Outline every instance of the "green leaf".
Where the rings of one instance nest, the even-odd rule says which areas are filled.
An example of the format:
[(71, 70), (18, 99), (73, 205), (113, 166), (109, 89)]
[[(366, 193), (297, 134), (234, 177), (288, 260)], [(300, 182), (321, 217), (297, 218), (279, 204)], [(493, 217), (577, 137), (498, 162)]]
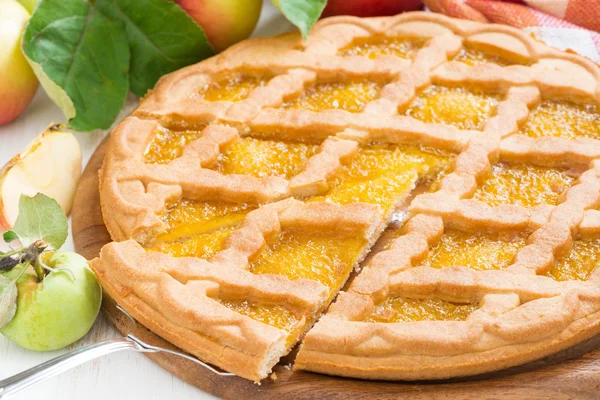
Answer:
[(14, 231), (10, 230), (8, 231), (6, 231), (3, 235), (3, 240), (7, 243), (14, 242), (12, 241), (18, 240), (18, 236)]
[(192, 18), (173, 1), (161, 0), (107, 0), (98, 2), (96, 7), (104, 13), (113, 19), (122, 21), (125, 25), (127, 38), (131, 52), (131, 62), (129, 72), (131, 89), (137, 96), (142, 96), (153, 87), (161, 76), (186, 66), (200, 61), (215, 54), (202, 29)]
[(29, 197), (25, 195), (21, 195), (19, 203), (19, 213), (13, 229), (20, 239), (23, 246), (27, 247), (37, 240), (44, 239), (54, 250), (58, 250), (65, 242), (68, 234), (68, 226), (67, 219), (60, 205), (53, 199), (38, 192), (34, 197)]
[(25, 30), (22, 45), (24, 52), (49, 96), (62, 108), (74, 129), (85, 131), (101, 128), (109, 128), (124, 104), (128, 90), (129, 51), (124, 27), (121, 21), (113, 20), (98, 10), (98, 5), (111, 0), (97, 0), (95, 8), (87, 0), (42, 0), (32, 16)]
[(272, 0), (276, 7), (278, 7), (290, 22), (297, 26), (300, 30), (304, 39), (306, 39), (311, 28), (321, 15), (326, 5), (327, 0)]
[(2, 328), (12, 320), (16, 313), (17, 307), (17, 299), (18, 291), (16, 283), (16, 280), (12, 280), (0, 274), (0, 328)]

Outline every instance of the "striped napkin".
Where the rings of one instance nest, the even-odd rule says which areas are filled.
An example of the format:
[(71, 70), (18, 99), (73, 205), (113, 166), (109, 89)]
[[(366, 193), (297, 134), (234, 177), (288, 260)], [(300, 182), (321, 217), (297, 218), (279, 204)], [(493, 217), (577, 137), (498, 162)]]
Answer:
[(600, 64), (600, 0), (424, 0), (425, 5), (432, 11), (442, 13), (452, 17), (484, 22), (492, 22), (510, 25), (524, 30), (545, 43), (561, 50), (570, 49)]

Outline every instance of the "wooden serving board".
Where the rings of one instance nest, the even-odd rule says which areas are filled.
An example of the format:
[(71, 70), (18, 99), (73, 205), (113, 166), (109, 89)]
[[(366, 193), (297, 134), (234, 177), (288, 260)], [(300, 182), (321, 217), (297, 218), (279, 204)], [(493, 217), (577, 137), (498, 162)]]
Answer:
[[(311, 399), (315, 398), (340, 399), (355, 398), (388, 399), (406, 396), (415, 399), (445, 398), (455, 400), (470, 399), (477, 397), (484, 399), (600, 399), (600, 334), (574, 347), (549, 357), (520, 366), (493, 373), (467, 378), (428, 382), (388, 382), (350, 379), (285, 369), (284, 365), (293, 361), (290, 357), (275, 368), (277, 380), (265, 379), (260, 386), (239, 377), (221, 377), (188, 360), (167, 354), (147, 354), (150, 359), (179, 378), (211, 394), (228, 399), (254, 398), (259, 399)], [(110, 237), (104, 225), (101, 213), (98, 188), (98, 174), (106, 149), (106, 141), (99, 146), (82, 175), (74, 202), (72, 217), (73, 235), (76, 251), (89, 259), (96, 257), (102, 246), (110, 241)], [(121, 312), (117, 309), (114, 300), (105, 295), (102, 308), (106, 316), (122, 334), (133, 333), (141, 339), (150, 344), (174, 349), (175, 347), (139, 324), (135, 325)]]

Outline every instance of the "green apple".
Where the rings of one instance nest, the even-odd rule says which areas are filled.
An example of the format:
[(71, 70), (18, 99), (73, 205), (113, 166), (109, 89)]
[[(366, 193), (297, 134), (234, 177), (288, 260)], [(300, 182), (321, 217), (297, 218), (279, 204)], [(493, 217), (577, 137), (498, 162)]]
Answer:
[(102, 292), (94, 273), (89, 267), (86, 259), (76, 253), (68, 252), (49, 252), (41, 254), (44, 264), (56, 270), (47, 275), (42, 282), (38, 282), (35, 273), (27, 271), (18, 281), (18, 295), (16, 315), (0, 332), (7, 338), (24, 348), (39, 351), (48, 351), (60, 349), (82, 338), (91, 328), (98, 314), (101, 304)]

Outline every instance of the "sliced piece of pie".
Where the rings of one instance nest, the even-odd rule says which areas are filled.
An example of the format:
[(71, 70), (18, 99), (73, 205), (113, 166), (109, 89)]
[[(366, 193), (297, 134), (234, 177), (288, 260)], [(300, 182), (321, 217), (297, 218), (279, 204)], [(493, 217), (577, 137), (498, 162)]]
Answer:
[[(295, 368), (370, 379), (430, 379), (475, 374), (525, 362), (565, 348), (600, 331), (600, 294), (595, 267), (600, 240), (600, 114), (600, 68), (581, 57), (548, 48), (515, 29), (456, 20), (426, 13), (408, 13), (396, 17), (368, 19), (342, 17), (319, 21), (306, 42), (294, 35), (244, 41), (218, 56), (164, 77), (138, 108), (113, 131), (101, 174), (100, 191), (104, 219), (114, 241), (91, 263), (107, 293), (142, 324), (189, 353), (240, 376), (257, 381), (267, 377), (275, 363), (304, 337)], [(391, 221), (408, 220), (384, 250), (374, 255), (325, 316), (311, 329)], [(400, 204), (410, 201), (409, 212), (397, 213)]]

